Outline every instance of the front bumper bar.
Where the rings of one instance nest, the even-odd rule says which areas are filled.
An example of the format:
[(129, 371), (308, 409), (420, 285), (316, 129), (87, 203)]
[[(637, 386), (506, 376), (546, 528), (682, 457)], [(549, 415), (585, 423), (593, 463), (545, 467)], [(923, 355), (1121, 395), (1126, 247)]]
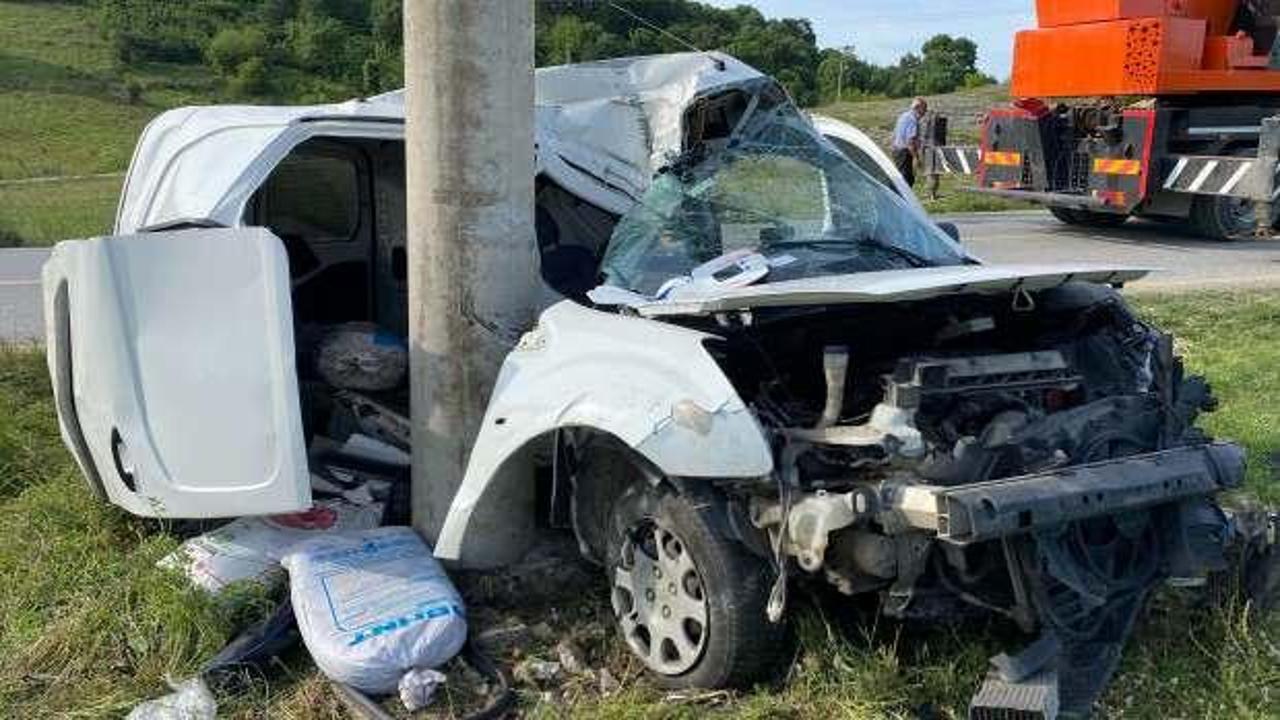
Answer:
[(1170, 503), (1239, 486), (1244, 478), (1245, 451), (1232, 443), (1213, 443), (1064, 468), (1023, 476), (956, 487), (916, 486), (890, 501), (911, 527), (935, 532), (940, 540), (962, 545), (996, 539), (1074, 521)]

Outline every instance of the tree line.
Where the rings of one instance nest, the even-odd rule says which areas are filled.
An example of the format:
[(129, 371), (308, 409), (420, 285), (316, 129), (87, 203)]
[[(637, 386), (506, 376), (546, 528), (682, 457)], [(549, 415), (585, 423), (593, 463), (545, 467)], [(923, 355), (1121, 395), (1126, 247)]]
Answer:
[[(248, 97), (268, 96), (291, 101), (316, 101), (384, 91), (402, 86), (402, 0), (86, 0), (96, 8), (117, 60), (124, 67), (149, 62), (202, 63), (224, 80), (230, 95)], [(976, 69), (977, 47), (970, 39), (939, 34), (894, 65), (877, 65), (859, 57), (854, 47), (820, 49), (808, 19), (768, 19), (750, 5), (723, 9), (684, 0), (537, 0), (536, 62), (541, 66), (617, 57), (682, 51), (694, 48), (727, 52), (777, 78), (801, 104), (810, 105), (862, 96), (904, 96), (941, 93), (995, 81)]]

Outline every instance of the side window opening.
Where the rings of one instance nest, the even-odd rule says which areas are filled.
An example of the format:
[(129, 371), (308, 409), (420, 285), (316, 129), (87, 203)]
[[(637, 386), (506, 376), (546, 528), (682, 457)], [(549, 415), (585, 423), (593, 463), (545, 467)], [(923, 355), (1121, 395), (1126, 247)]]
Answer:
[(541, 262), (541, 275), (545, 283), (564, 297), (580, 302), (585, 302), (586, 294), (600, 284), (600, 262), (618, 218), (572, 195), (555, 183), (541, 178), (536, 189), (536, 205), (535, 226)]
[(369, 157), (359, 143), (317, 137), (300, 144), (275, 168), (249, 204), (249, 223), (269, 228), (283, 242), (288, 256), (293, 287), (295, 320), (300, 324), (372, 320), (373, 307), (372, 264), (374, 257), (371, 177), (372, 173)]
[(302, 237), (312, 244), (357, 241), (360, 224), (361, 174), (359, 165), (345, 147), (318, 144), (313, 146), (300, 148), (280, 163), (261, 190), (261, 202), (277, 234)]

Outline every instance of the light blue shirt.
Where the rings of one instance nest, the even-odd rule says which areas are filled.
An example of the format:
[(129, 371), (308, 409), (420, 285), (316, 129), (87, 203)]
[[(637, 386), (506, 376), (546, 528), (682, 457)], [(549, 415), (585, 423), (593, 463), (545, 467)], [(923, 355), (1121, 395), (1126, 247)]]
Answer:
[(897, 121), (893, 135), (892, 146), (893, 150), (912, 149), (914, 140), (919, 136), (919, 119), (913, 110), (909, 109), (900, 115)]

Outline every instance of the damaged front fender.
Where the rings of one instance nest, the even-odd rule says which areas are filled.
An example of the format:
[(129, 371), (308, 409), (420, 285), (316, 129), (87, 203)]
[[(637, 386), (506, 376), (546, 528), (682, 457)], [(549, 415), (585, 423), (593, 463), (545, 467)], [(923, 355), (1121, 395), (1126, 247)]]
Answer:
[(773, 473), (773, 457), (761, 427), (702, 343), (712, 336), (669, 325), (592, 310), (565, 301), (545, 311), (536, 329), (526, 335), (504, 363), (462, 482), (435, 547), (438, 556), (469, 567), (492, 567), (518, 559), (532, 530), (532, 509), (513, 498), (524, 498), (532, 482), (532, 457), (524, 451), (537, 440), (559, 429), (587, 428), (615, 438), (637, 452), (665, 476), (687, 478), (760, 478)]

